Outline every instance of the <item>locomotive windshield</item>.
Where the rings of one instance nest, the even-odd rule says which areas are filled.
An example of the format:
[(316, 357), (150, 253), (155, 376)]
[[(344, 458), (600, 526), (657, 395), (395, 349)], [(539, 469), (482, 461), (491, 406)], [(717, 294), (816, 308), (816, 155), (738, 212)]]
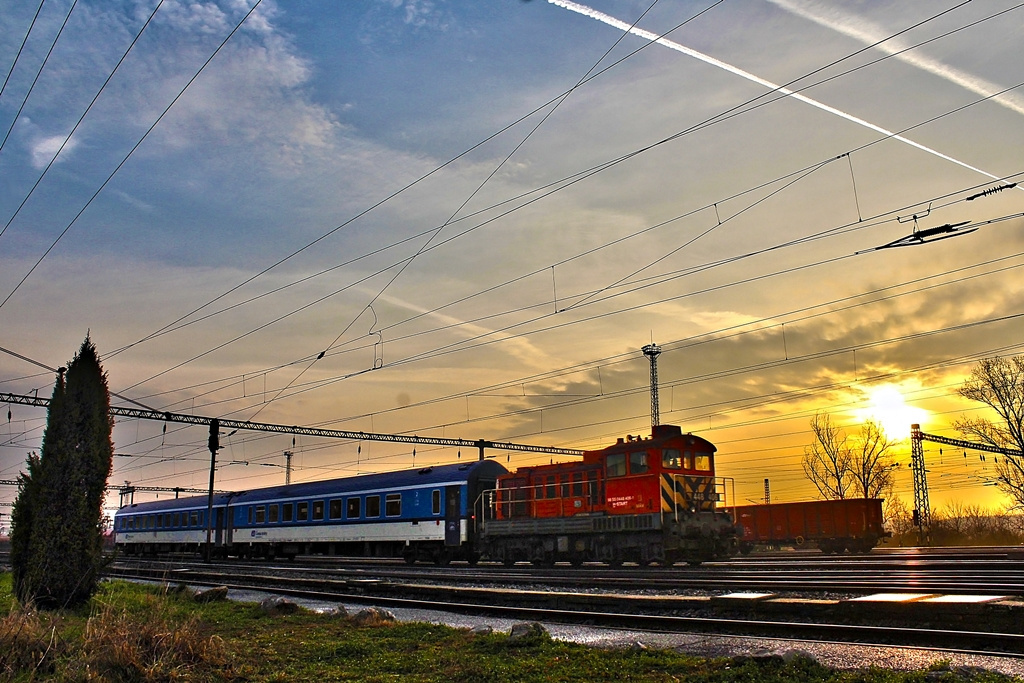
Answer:
[(667, 448), (662, 450), (662, 466), (666, 469), (682, 469), (683, 465), (680, 451), (677, 449), (669, 449)]
[(626, 475), (626, 455), (622, 453), (616, 454), (609, 454), (606, 461), (607, 475), (609, 478), (616, 477), (621, 477)]
[(648, 470), (648, 455), (646, 451), (630, 453), (630, 474), (636, 475), (646, 473)]
[(694, 469), (701, 471), (711, 471), (711, 455), (708, 453), (696, 453), (694, 459)]

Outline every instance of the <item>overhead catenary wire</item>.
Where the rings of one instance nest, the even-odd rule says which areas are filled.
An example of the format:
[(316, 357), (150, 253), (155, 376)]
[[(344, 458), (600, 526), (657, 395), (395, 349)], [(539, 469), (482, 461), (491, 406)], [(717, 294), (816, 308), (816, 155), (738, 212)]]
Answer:
[[(85, 119), (141, 37), (143, 33), (150, 24), (157, 12), (163, 4), (164, 0), (159, 0), (157, 4), (118, 61), (108, 75), (70, 131), (65, 137), (11, 216), (0, 230), (0, 238), (7, 231), (48, 174), (62, 152), (69, 143)], [(15, 118), (15, 122), (21, 113), (21, 110)], [(0, 143), (0, 149), (4, 146)], [(14, 125), (12, 121), (12, 130)]]
[(41, 0), (31, 21), (23, 39), (12, 62), (11, 67), (8, 72), (0, 89), (0, 97), (2, 97), (22, 55), (22, 54), (42, 10), (45, 0)]
[[(432, 174), (502, 133), (508, 130), (513, 126), (545, 108), (559, 99), (559, 95), (494, 134), (457, 156), (371, 206), (320, 237), (299, 249), (219, 296), (153, 333), (132, 344), (117, 350), (119, 352), (159, 335), (165, 330), (180, 323), (192, 315), (256, 279), (334, 233), (355, 221), (421, 181)], [(713, 123), (722, 121), (744, 112), (777, 100), (767, 100), (749, 109), (743, 109), (748, 105), (761, 101), (773, 93), (767, 92), (752, 98), (746, 102), (735, 106), (718, 115), (669, 137), (629, 154), (607, 162), (575, 175), (577, 180), (604, 169), (687, 133), (693, 132)], [(900, 35), (942, 16), (952, 10), (948, 9), (941, 12), (893, 34), (875, 44), (868, 45), (852, 53), (790, 81), (783, 87), (787, 87), (865, 51), (880, 43)], [(647, 43), (636, 50), (591, 77), (588, 81), (604, 73), (621, 62), (654, 43)], [(974, 25), (1010, 10), (1005, 10), (962, 27), (947, 32), (941, 36), (930, 39), (926, 43)], [(894, 55), (886, 55), (866, 65), (860, 65), (844, 73), (849, 73), (886, 59)], [(839, 78), (840, 74), (800, 89), (801, 91), (827, 81)], [(782, 99), (788, 95), (783, 95), (776, 99)], [(669, 35), (674, 29), (662, 35)], [(426, 234), (430, 230), (419, 233)], [(454, 237), (462, 237), (461, 233)], [(443, 243), (435, 246), (444, 246)], [(901, 50), (894, 54), (905, 51)], [(911, 49), (916, 46), (906, 48)]]
[(260, 4), (263, 0), (257, 0), (240, 21), (224, 39), (210, 56), (158, 116), (152, 124), (135, 144), (110, 173), (100, 186), (90, 197), (84, 205), (6, 297), (0, 303), (0, 309), (8, 302), (73, 226), (135, 152), (163, 119), (173, 106), (216, 56)]

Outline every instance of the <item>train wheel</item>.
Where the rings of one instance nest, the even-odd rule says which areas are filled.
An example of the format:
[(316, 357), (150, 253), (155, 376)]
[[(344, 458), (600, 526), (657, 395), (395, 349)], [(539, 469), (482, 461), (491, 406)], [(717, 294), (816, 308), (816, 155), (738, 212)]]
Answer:
[(413, 552), (407, 552), (403, 554), (403, 558), (404, 562), (408, 565), (414, 565), (417, 560), (416, 554)]
[(608, 567), (615, 569), (621, 568), (623, 564), (623, 559), (620, 555), (616, 555), (607, 561)]
[(440, 550), (434, 557), (434, 561), (437, 566), (447, 566), (451, 561), (451, 557), (450, 553), (446, 550)]
[(572, 555), (569, 560), (572, 567), (577, 568), (581, 567), (584, 563), (586, 558), (581, 555)]
[(472, 552), (467, 555), (467, 561), (469, 565), (474, 566), (478, 564), (481, 558), (480, 553)]
[(509, 568), (513, 567), (516, 563), (515, 558), (510, 554), (506, 554), (508, 555), (503, 556), (501, 561), (504, 567)]

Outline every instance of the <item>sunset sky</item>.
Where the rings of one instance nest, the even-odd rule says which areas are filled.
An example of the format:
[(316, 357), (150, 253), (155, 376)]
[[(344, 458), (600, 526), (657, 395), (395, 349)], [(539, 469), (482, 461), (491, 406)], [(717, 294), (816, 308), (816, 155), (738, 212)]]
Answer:
[[(1024, 187), (984, 192), (1024, 180), (1024, 6), (1010, 0), (828, 2), (811, 0), (633, 1), (261, 0), (179, 1), (17, 0), (0, 13), (0, 308), (0, 392), (50, 396), (55, 368), (68, 362), (89, 333), (103, 359), (111, 390), (154, 409), (291, 425), (592, 448), (650, 430), (649, 364), (640, 347), (659, 343), (660, 417), (718, 445), (718, 474), (734, 479), (737, 501), (760, 500), (769, 477), (773, 501), (815, 498), (799, 464), (815, 412), (827, 412), (852, 435), (871, 417), (900, 439), (914, 420), (927, 432), (956, 437), (953, 420), (980, 412), (955, 394), (978, 358), (1024, 353)], [(313, 439), (240, 432), (223, 438), (216, 487), (235, 490), (283, 482), (284, 450), (293, 450), (296, 482), (476, 457), (440, 448)], [(119, 419), (112, 485), (206, 487), (209, 462), (205, 428)], [(991, 458), (928, 445), (932, 511), (956, 501), (1001, 508)], [(15, 404), (0, 425), (0, 479), (13, 480), (40, 444), (46, 411)], [(916, 231), (966, 221), (978, 230), (928, 244), (875, 250)], [(912, 505), (909, 444), (898, 448), (897, 494)], [(548, 461), (549, 455), (496, 453), (508, 467)], [(0, 502), (12, 502), (17, 489), (5, 486)]]

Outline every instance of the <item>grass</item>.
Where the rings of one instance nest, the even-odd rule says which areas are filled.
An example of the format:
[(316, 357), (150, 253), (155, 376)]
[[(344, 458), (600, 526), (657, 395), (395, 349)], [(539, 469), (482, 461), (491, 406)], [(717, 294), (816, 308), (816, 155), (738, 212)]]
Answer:
[(940, 665), (928, 671), (896, 672), (886, 670), (834, 671), (802, 657), (786, 661), (778, 657), (705, 659), (662, 650), (608, 650), (554, 641), (543, 635), (513, 642), (506, 634), (474, 635), (467, 631), (429, 624), (380, 622), (356, 627), (351, 619), (321, 615), (302, 610), (289, 616), (268, 617), (255, 605), (225, 602), (197, 605), (186, 596), (167, 593), (155, 587), (118, 582), (106, 583), (85, 609), (61, 612), (35, 612), (18, 606), (11, 595), (10, 574), (0, 575), (0, 604), (11, 606), (0, 622), (0, 681), (317, 681), (442, 681), (446, 683), (495, 683), (528, 681), (683, 681), (688, 683), (777, 682), (893, 683), (934, 681), (996, 683), (1014, 679), (990, 672), (950, 670)]

